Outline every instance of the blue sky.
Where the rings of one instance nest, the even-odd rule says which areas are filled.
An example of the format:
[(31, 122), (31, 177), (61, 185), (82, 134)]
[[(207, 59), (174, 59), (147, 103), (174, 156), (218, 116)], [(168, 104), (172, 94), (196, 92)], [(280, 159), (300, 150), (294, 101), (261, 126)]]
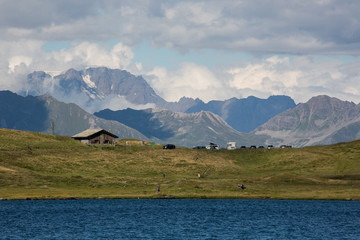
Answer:
[(71, 46), (71, 41), (69, 40), (67, 41), (52, 41), (46, 42), (42, 45), (42, 49), (45, 51), (51, 53), (49, 52), (59, 51), (63, 49), (69, 49)]
[(305, 102), (313, 96), (323, 94), (360, 103), (360, 58), (360, 26), (360, 1), (316, 0), (255, 0), (231, 1), (200, 0), (196, 1), (125, 0), (121, 1), (112, 0), (102, 1), (89, 0), (69, 1), (22, 0), (12, 1), (0, 0), (0, 88), (21, 92), (26, 74), (36, 70), (45, 70), (55, 74), (71, 68), (80, 69), (97, 66), (124, 69), (136, 75), (142, 75), (159, 95), (170, 101), (176, 101), (183, 96), (203, 99), (205, 101), (216, 99), (243, 98), (251, 95), (263, 98), (273, 95), (289, 95), (297, 102)]
[(185, 53), (179, 53), (172, 49), (166, 48), (154, 48), (150, 46), (148, 42), (143, 42), (134, 48), (134, 52), (135, 56), (134, 59), (136, 62), (140, 62), (149, 69), (155, 66), (162, 66), (168, 68), (166, 69), (174, 70), (179, 67), (179, 64), (185, 62), (191, 62), (211, 68), (215, 68), (217, 66), (231, 65), (233, 63), (237, 61), (247, 61), (251, 59), (251, 56), (247, 54), (239, 52), (225, 52), (221, 50), (205, 49), (201, 49)]
[[(172, 70), (176, 69), (179, 65), (179, 63), (186, 62), (192, 62), (212, 68), (218, 65), (227, 65), (239, 60), (243, 61), (247, 61), (251, 59), (251, 56), (247, 54), (239, 52), (225, 52), (221, 50), (205, 49), (200, 49), (195, 51), (184, 53), (180, 53), (172, 49), (163, 47), (152, 47), (146, 40), (133, 47), (132, 51), (134, 52), (134, 61), (142, 63), (146, 69), (150, 69), (156, 66), (162, 66)], [(53, 41), (47, 42), (42, 46), (43, 51), (50, 52), (59, 51), (63, 49), (70, 49), (72, 45), (72, 41)], [(120, 42), (120, 39), (108, 41), (105, 45), (110, 49)]]

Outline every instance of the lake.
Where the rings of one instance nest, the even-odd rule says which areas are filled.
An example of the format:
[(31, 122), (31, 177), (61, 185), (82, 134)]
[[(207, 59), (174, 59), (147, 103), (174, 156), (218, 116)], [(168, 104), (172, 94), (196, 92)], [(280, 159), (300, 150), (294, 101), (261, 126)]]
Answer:
[(38, 200), (0, 201), (0, 239), (360, 239), (360, 202), (352, 201), (312, 201), (290, 200), (218, 200), (204, 199), (134, 200)]

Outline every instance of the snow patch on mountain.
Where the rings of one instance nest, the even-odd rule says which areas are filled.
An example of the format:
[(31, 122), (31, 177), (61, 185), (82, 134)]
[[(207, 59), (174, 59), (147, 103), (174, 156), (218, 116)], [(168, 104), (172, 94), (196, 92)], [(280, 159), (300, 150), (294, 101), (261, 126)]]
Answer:
[(215, 133), (217, 134), (219, 133), (212, 128), (213, 127), (208, 126), (208, 130), (209, 129)]
[(83, 81), (87, 84), (88, 87), (92, 88), (96, 88), (96, 84), (95, 83), (91, 81), (91, 78), (89, 74), (85, 75), (82, 76)]
[(82, 92), (86, 93), (89, 98), (93, 100), (95, 100), (97, 97), (98, 96), (94, 94), (87, 90), (86, 88), (82, 87), (81, 90), (82, 88)]

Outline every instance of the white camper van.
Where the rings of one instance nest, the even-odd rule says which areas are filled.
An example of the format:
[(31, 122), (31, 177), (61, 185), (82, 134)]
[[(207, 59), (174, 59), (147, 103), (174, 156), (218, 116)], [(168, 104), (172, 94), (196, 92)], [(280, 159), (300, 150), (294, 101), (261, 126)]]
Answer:
[(228, 142), (227, 144), (227, 148), (228, 150), (232, 150), (236, 149), (236, 142)]

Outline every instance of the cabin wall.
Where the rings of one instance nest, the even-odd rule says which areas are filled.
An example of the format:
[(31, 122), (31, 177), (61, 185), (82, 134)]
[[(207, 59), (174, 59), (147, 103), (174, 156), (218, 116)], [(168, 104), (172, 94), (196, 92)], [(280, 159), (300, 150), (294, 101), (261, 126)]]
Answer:
[(104, 144), (115, 145), (115, 139), (112, 137), (106, 134), (101, 134), (97, 136), (91, 139), (90, 139), (88, 144)]
[(90, 144), (90, 143), (88, 139), (82, 139), (84, 140), (80, 140), (81, 143), (86, 144)]

